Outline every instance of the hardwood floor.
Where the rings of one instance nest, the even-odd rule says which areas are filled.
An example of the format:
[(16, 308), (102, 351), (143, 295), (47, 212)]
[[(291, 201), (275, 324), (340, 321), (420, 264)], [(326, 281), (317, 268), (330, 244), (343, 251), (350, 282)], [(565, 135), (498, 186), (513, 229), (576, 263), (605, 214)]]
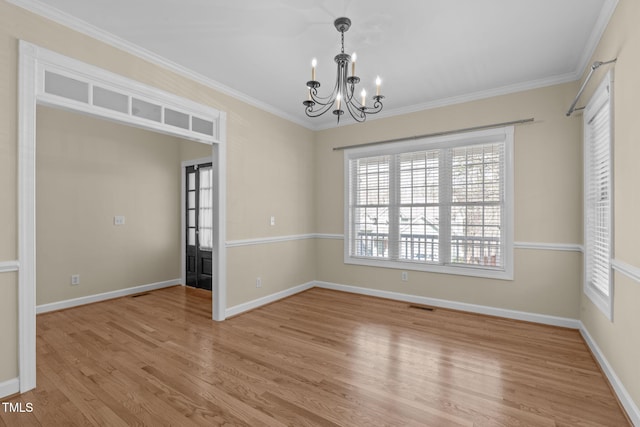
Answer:
[(440, 309), (425, 311), (404, 303), (316, 288), (217, 324), (210, 320), (211, 293), (182, 287), (174, 287), (141, 295), (40, 315), (37, 320), (38, 389), (6, 401), (32, 404), (34, 412), (17, 414), (0, 411), (1, 426), (142, 425), (355, 426), (525, 426), (624, 426), (629, 424), (578, 331)]

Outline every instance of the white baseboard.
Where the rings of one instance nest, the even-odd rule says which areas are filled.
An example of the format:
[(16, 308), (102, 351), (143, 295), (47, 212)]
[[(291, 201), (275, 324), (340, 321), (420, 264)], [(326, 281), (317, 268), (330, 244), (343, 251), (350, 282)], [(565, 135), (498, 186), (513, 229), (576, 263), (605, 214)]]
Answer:
[(394, 292), (326, 282), (318, 281), (314, 283), (316, 287), (360, 294), (419, 304), (470, 312), (513, 319), (569, 328), (576, 329), (580, 329), (580, 320), (554, 316), (486, 306), (453, 301), (419, 296)]
[(14, 378), (0, 383), (0, 398), (2, 398), (19, 393), (20, 387), (19, 378)]
[(584, 324), (580, 321), (580, 332), (594, 355), (601, 368), (607, 377), (617, 396), (627, 413), (632, 422), (636, 426), (640, 426), (640, 409), (631, 397), (621, 381), (593, 338), (589, 333)]
[(314, 286), (314, 282), (309, 282), (304, 284), (300, 285), (253, 300), (233, 306), (234, 307), (227, 308), (226, 313), (226, 318), (231, 317), (276, 301), (310, 289)]
[(107, 300), (135, 294), (145, 292), (177, 285), (181, 283), (181, 279), (174, 279), (172, 280), (166, 281), (132, 287), (98, 294), (51, 303), (36, 306), (36, 314), (44, 313), (78, 306)]

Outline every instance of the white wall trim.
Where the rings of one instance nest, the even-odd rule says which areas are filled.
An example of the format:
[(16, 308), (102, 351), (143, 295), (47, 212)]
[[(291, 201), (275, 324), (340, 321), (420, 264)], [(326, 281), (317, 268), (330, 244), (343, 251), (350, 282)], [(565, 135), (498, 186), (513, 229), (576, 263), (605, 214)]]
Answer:
[(314, 237), (320, 239), (339, 240), (344, 240), (344, 234), (338, 234), (320, 233), (316, 233)]
[(166, 281), (132, 287), (103, 293), (76, 298), (57, 302), (39, 305), (36, 308), (36, 313), (40, 314), (79, 306), (108, 300), (121, 297), (150, 291), (164, 288), (181, 284), (181, 279), (175, 279)]
[(0, 398), (2, 398), (16, 394), (20, 391), (20, 383), (19, 378), (14, 378), (0, 383)]
[(616, 271), (625, 275), (640, 284), (640, 268), (634, 266), (617, 259), (612, 259), (611, 262), (612, 268)]
[(394, 292), (333, 283), (320, 281), (315, 281), (316, 287), (360, 294), (406, 302), (438, 307), (512, 319), (569, 328), (575, 329), (579, 329), (580, 325), (579, 320), (575, 319), (534, 313), (500, 308), (426, 297)]
[(238, 240), (226, 241), (226, 248), (245, 246), (250, 246), (254, 245), (267, 244), (300, 240), (311, 239), (315, 237), (315, 234), (310, 233), (306, 234), (288, 235), (259, 238)]
[[(307, 239), (311, 239), (344, 240), (344, 234), (333, 233), (309, 233), (303, 234), (277, 236), (260, 238), (226, 241), (226, 247), (251, 246), (249, 245), (267, 244), (281, 242)], [(543, 250), (556, 251), (583, 252), (583, 246), (579, 244), (567, 243), (526, 242), (514, 242), (514, 249), (522, 249)]]
[(20, 264), (17, 260), (15, 261), (8, 261), (0, 262), (0, 273), (11, 272), (19, 271)]
[[(557, 251), (568, 251), (583, 252), (583, 246), (579, 244), (567, 243), (557, 243), (535, 242), (520, 242), (516, 241), (513, 245), (514, 249), (548, 250)], [(344, 240), (344, 234), (343, 234), (316, 233), (313, 237), (321, 239), (327, 239)]]
[(314, 282), (310, 282), (300, 285), (256, 299), (231, 307), (226, 310), (226, 316), (228, 317), (237, 315), (254, 309), (262, 306), (296, 294), (305, 291), (314, 287)]
[(594, 339), (589, 333), (585, 325), (580, 321), (580, 332), (609, 381), (622, 405), (626, 411), (633, 424), (640, 427), (640, 409), (636, 404), (611, 366)]
[(583, 252), (584, 250), (582, 245), (577, 244), (555, 243), (529, 242), (514, 242), (514, 249), (526, 249), (541, 250), (560, 251)]

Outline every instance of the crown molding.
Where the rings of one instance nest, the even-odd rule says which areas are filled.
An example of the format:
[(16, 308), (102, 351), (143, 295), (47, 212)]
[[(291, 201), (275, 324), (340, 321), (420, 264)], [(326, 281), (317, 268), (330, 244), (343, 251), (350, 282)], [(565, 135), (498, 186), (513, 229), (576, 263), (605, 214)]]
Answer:
[(252, 106), (299, 125), (311, 129), (308, 123), (277, 108), (198, 73), (190, 69), (172, 61), (88, 23), (37, 0), (6, 0), (7, 2), (80, 33), (135, 56), (222, 93)]
[[(459, 104), (510, 94), (576, 81), (580, 77), (581, 72), (575, 71), (572, 72), (550, 77), (519, 83), (499, 87), (447, 98), (433, 100), (427, 102), (389, 110), (384, 110), (375, 116), (368, 117), (367, 120), (375, 120), (408, 114)], [(316, 131), (329, 129), (337, 127), (333, 123), (329, 124), (325, 123), (312, 128)], [(351, 125), (355, 123), (349, 122), (350, 123), (339, 124), (338, 127)]]
[[(90, 37), (145, 60), (250, 105), (313, 131), (318, 131), (355, 124), (350, 122), (336, 125), (333, 121), (321, 122), (311, 122), (290, 114), (273, 106), (207, 77), (121, 38), (37, 0), (5, 0), (10, 3)], [(595, 25), (590, 35), (586, 46), (573, 72), (536, 80), (513, 84), (467, 94), (415, 104), (410, 106), (383, 111), (375, 117), (371, 116), (369, 120), (378, 120), (458, 104), (504, 95), (575, 81), (581, 78), (597, 46), (618, 3), (618, 0), (605, 0)]]
[[(575, 80), (581, 79), (583, 75), (591, 64), (589, 62), (593, 56), (601, 39), (616, 8), (619, 0), (605, 0), (603, 4), (597, 20), (592, 30), (583, 52), (577, 65), (575, 72)], [(601, 60), (605, 61), (613, 58), (601, 58)]]

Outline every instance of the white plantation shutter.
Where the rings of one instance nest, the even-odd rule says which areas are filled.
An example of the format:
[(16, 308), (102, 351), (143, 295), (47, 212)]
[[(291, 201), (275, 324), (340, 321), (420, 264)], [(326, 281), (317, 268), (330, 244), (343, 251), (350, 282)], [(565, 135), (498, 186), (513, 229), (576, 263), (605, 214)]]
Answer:
[(604, 312), (610, 316), (611, 312), (611, 279), (612, 237), (612, 169), (611, 160), (612, 133), (610, 92), (612, 86), (609, 74), (598, 88), (585, 109), (584, 117), (585, 189), (585, 291)]
[(511, 156), (512, 128), (462, 134), (451, 137), (421, 140), (411, 144), (392, 144), (381, 149), (369, 148), (346, 153), (345, 161), (347, 210), (345, 220), (345, 262), (350, 263), (484, 276), (476, 270), (491, 271), (486, 277), (509, 278), (512, 270), (508, 262), (511, 250), (511, 201), (507, 197), (507, 184), (512, 178), (512, 169), (507, 174), (507, 145)]

